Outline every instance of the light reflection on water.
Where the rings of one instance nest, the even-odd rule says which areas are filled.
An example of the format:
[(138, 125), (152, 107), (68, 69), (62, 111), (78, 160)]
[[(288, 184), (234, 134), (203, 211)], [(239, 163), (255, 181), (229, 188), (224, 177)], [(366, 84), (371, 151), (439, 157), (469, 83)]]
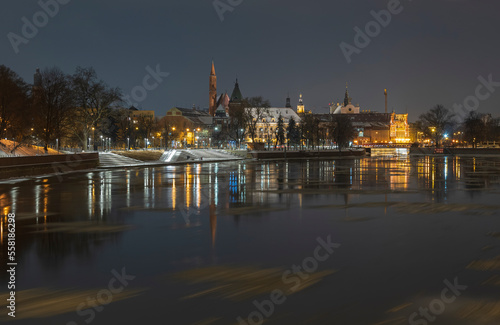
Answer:
[(70, 221), (85, 220), (104, 221), (119, 208), (170, 209), (174, 212), (182, 212), (188, 216), (198, 214), (212, 203), (218, 208), (225, 207), (290, 203), (291, 195), (302, 205), (304, 201), (304, 195), (324, 196), (333, 190), (344, 190), (348, 196), (350, 191), (376, 190), (393, 191), (425, 190), (430, 201), (444, 202), (450, 199), (450, 192), (461, 190), (477, 192), (498, 188), (500, 160), (492, 158), (424, 157), (410, 159), (404, 156), (393, 158), (381, 157), (353, 160), (254, 162), (243, 163), (172, 166), (120, 171), (102, 171), (85, 173), (85, 180), (80, 176), (67, 177), (62, 183), (50, 178), (43, 178), (25, 182), (15, 186), (1, 185), (0, 206), (5, 217), (9, 212), (26, 216), (26, 222), (45, 223), (53, 217), (59, 220)]
[[(303, 227), (312, 234), (325, 229), (324, 218), (336, 210), (313, 210), (318, 206), (344, 207), (341, 221), (367, 220), (389, 214), (400, 215), (402, 210), (390, 210), (394, 205), (416, 203), (421, 204), (436, 203), (459, 204), (470, 202), (481, 204), (496, 204), (492, 198), (498, 197), (500, 174), (500, 158), (428, 157), (409, 158), (403, 154), (392, 158), (378, 157), (359, 159), (213, 163), (125, 170), (101, 171), (67, 175), (61, 183), (56, 177), (31, 180), (14, 185), (0, 184), (0, 206), (4, 216), (0, 218), (2, 261), (6, 257), (5, 226), (7, 213), (13, 212), (18, 216), (19, 256), (39, 255), (37, 260), (23, 258), (27, 288), (39, 286), (46, 283), (50, 272), (68, 274), (73, 268), (74, 260), (86, 260), (89, 269), (111, 267), (123, 258), (131, 268), (142, 269), (134, 248), (143, 249), (144, 258), (153, 273), (166, 273), (202, 264), (223, 261), (230, 263), (271, 263), (273, 258), (258, 254), (254, 245), (272, 244), (276, 239), (268, 239), (265, 234), (275, 233), (275, 218), (300, 218), (300, 223), (280, 227), (279, 236), (290, 236)], [(259, 229), (258, 233), (246, 234), (252, 243), (249, 247), (234, 245), (235, 238), (241, 235), (240, 221), (247, 216), (257, 217), (244, 223), (248, 229)], [(105, 225), (135, 225), (137, 229), (122, 231), (110, 231)], [(78, 222), (80, 228), (61, 231), (51, 226)], [(380, 209), (360, 210), (361, 205), (383, 202)], [(76, 280), (62, 275), (60, 286), (72, 286)], [(294, 238), (296, 246), (305, 245), (311, 238)], [(360, 222), (357, 229), (347, 224), (348, 231), (366, 231)], [(274, 262), (279, 266), (290, 262), (285, 257)], [(103, 227), (96, 230), (86, 231), (88, 225)], [(291, 261), (302, 258), (289, 253)], [(147, 248), (153, 245), (158, 245), (158, 250)], [(309, 218), (302, 218), (306, 211)], [(258, 238), (262, 243), (254, 243)]]

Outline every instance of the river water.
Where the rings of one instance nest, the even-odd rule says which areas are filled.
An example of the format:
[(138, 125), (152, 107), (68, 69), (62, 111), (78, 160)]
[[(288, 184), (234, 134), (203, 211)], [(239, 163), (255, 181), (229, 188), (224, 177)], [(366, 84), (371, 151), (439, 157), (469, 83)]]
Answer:
[[(2, 264), (7, 262), (7, 214), (16, 214), (16, 324), (262, 324), (500, 324), (500, 158), (410, 157), (403, 156), (355, 159), (209, 163), (148, 168), (106, 170), (5, 182), (0, 184)], [(8, 274), (2, 271), (0, 297), (6, 302)], [(1, 322), (12, 322), (2, 302)]]

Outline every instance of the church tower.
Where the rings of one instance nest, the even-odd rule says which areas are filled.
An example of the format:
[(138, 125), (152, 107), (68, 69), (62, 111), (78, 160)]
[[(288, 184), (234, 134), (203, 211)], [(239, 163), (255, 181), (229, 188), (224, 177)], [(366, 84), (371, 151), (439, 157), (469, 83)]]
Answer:
[(291, 103), (290, 97), (288, 93), (288, 95), (286, 99), (286, 103), (285, 107), (288, 108), (292, 108)]
[(239, 86), (238, 79), (236, 79), (235, 85), (229, 101), (229, 107), (228, 112), (229, 116), (233, 116), (234, 113), (240, 109), (244, 107), (244, 102), (243, 104), (244, 99), (240, 89)]
[(303, 103), (302, 93), (301, 95), (300, 93), (299, 99), (299, 103), (297, 107), (297, 114), (301, 114), (305, 113), (305, 107)]
[(348, 89), (348, 85), (346, 82), (346, 89), (344, 101), (344, 107), (345, 107), (351, 104), (352, 98), (349, 97)]
[(209, 82), (209, 114), (214, 117), (217, 107), (217, 78), (215, 72), (214, 62), (212, 60), (212, 64)]

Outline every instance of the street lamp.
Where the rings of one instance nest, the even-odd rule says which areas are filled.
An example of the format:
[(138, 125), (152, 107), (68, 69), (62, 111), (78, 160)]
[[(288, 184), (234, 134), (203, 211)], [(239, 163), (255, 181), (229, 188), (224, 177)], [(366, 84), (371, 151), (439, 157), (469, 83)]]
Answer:
[(244, 133), (244, 129), (240, 129), (241, 135), (240, 133), (239, 142), (239, 148), (241, 151), (241, 138), (242, 138)]
[(130, 139), (131, 138), (127, 137), (127, 151), (130, 150), (130, 145), (129, 142), (130, 144)]

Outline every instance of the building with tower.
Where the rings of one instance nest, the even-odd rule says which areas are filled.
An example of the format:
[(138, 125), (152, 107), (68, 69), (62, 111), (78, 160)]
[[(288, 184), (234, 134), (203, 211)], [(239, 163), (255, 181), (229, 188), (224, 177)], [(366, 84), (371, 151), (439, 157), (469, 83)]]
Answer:
[(347, 82), (346, 84), (346, 88), (344, 100), (343, 104), (337, 103), (336, 105), (332, 103), (330, 106), (330, 114), (356, 114), (360, 113), (360, 109), (359, 105), (356, 106), (352, 104), (352, 99), (349, 95)]
[[(276, 141), (278, 129), (278, 122), (280, 117), (283, 119), (283, 126), (286, 131), (290, 119), (294, 119), (296, 124), (299, 125), (301, 120), (298, 114), (291, 108), (285, 107), (283, 108), (271, 107), (260, 111), (256, 108), (245, 108), (248, 114), (253, 117), (254, 121), (256, 122), (255, 127), (256, 142), (263, 143), (269, 145), (276, 145)], [(252, 141), (248, 131), (247, 134), (247, 142), (251, 143)]]
[[(356, 130), (357, 137), (354, 139), (354, 143), (360, 145), (404, 145), (410, 143), (409, 127), (408, 122), (408, 114), (397, 114), (393, 111), (392, 113), (387, 112), (387, 90), (384, 90), (385, 102), (385, 113), (381, 113), (369, 110), (361, 110), (359, 105), (352, 105), (352, 99), (349, 95), (347, 84), (346, 87), (344, 102), (330, 105), (330, 115), (341, 114), (349, 116), (353, 126)], [(319, 116), (326, 126), (330, 119), (326, 116)]]
[(299, 96), (299, 104), (297, 106), (297, 114), (304, 114), (305, 112), (305, 107), (303, 101), (303, 97), (301, 93)]
[(232, 113), (232, 111), (237, 110), (243, 108), (244, 104), (244, 98), (242, 94), (239, 86), (238, 79), (236, 79), (235, 85), (228, 104), (229, 107), (228, 112), (231, 117)]

